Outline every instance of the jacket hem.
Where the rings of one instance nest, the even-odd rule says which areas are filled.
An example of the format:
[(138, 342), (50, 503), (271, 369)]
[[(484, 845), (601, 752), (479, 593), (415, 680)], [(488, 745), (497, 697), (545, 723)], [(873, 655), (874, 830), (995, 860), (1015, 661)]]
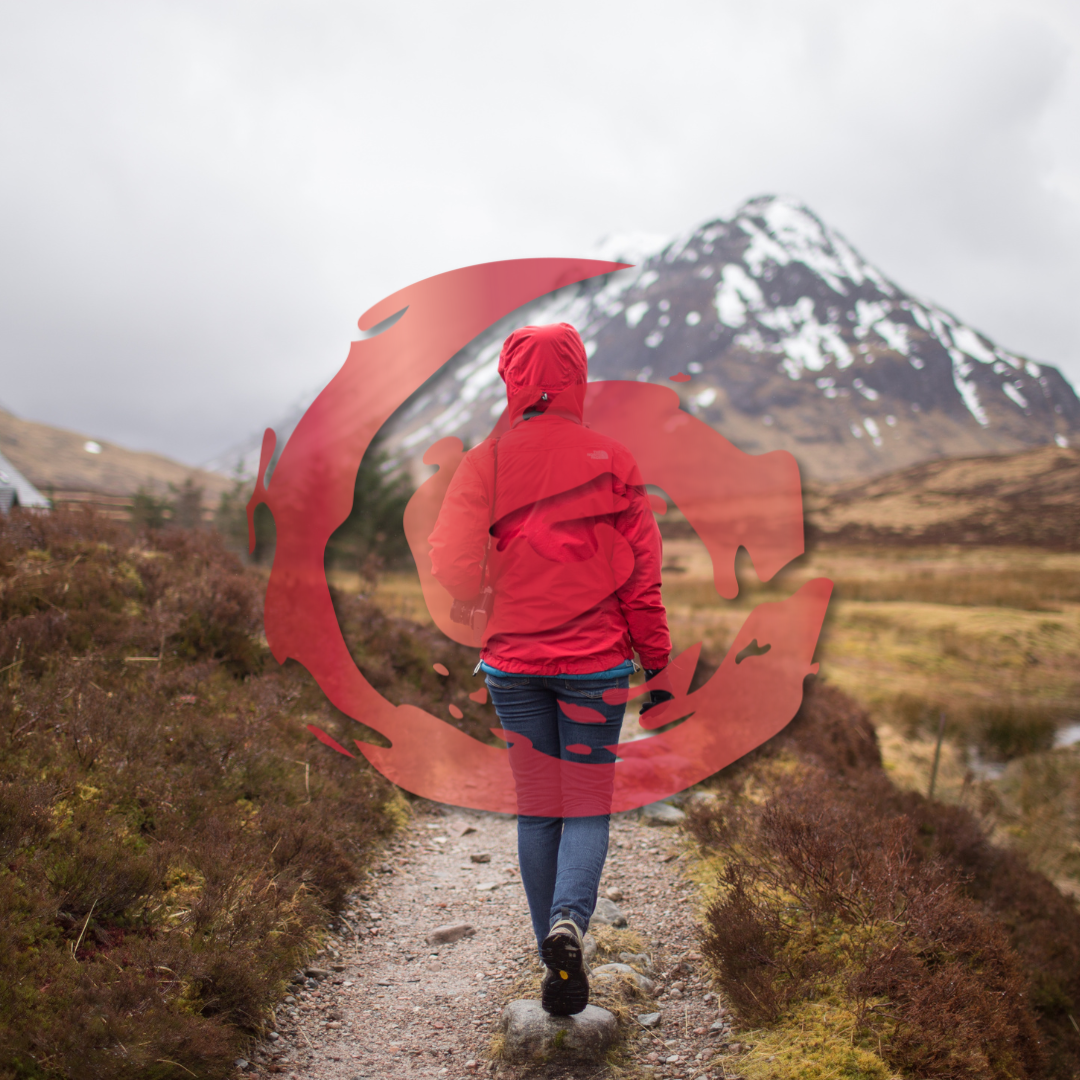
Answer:
[(492, 667), (511, 674), (546, 676), (589, 674), (606, 671), (627, 661), (626, 653), (618, 652), (587, 657), (568, 657), (550, 661), (530, 661), (517, 658), (504, 658), (482, 649), (480, 658)]

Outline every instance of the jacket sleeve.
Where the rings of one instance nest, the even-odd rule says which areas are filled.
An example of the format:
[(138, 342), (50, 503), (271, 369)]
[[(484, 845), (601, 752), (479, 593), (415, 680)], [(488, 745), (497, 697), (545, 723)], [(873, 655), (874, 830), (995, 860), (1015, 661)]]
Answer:
[(477, 468), (475, 459), (468, 455), (460, 463), (448, 488), (433, 531), (428, 539), (433, 577), (456, 599), (465, 600), (473, 598), (480, 592), (482, 571), (489, 537), (490, 508), (488, 491)]
[(615, 528), (628, 542), (634, 553), (634, 569), (629, 578), (616, 592), (630, 635), (632, 644), (645, 668), (662, 668), (669, 663), (672, 645), (661, 590), (662, 543), (660, 533), (643, 486), (628, 486), (623, 492), (630, 505), (615, 516)]

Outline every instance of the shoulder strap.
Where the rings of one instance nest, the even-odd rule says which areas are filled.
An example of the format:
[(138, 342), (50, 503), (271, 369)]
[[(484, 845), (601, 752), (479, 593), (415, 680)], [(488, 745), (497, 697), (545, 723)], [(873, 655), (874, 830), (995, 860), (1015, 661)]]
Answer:
[(481, 574), (480, 591), (482, 595), (486, 586), (486, 578), (487, 566), (493, 540), (491, 529), (494, 523), (494, 513), (497, 488), (498, 454), (499, 439), (496, 438), (493, 445), (493, 455), (494, 463), (491, 502), (489, 510), (489, 527)]

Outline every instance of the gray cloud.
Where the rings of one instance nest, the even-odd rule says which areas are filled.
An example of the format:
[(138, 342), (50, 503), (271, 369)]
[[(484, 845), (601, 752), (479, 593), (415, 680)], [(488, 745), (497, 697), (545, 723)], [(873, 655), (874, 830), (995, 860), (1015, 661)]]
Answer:
[(1080, 382), (1080, 354), (1072, 316), (1080, 273), (1080, 18), (1073, 3), (840, 0), (645, 4), (553, 1), (540, 7), (483, 2), (444, 4), (99, 3), (5, 5), (5, 34), (0, 41), (0, 219), (4, 253), (0, 266), (0, 401), (23, 415), (199, 462), (259, 426), (337, 370), (365, 307), (409, 281), (471, 262), (527, 255), (580, 254), (605, 234), (622, 231), (679, 232), (767, 190), (799, 195), (901, 284), (936, 300), (1012, 348), (1051, 362)]

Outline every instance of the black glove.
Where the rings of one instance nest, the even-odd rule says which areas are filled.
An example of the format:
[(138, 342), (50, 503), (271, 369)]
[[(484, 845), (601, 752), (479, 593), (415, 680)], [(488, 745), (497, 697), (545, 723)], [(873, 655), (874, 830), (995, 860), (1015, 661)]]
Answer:
[[(659, 689), (652, 689), (649, 693), (649, 699), (642, 703), (639, 711), (639, 715), (643, 714), (651, 708), (668, 700), (672, 700), (674, 696), (670, 691)], [(646, 680), (649, 681), (656, 677), (664, 668), (658, 669), (644, 669)]]

